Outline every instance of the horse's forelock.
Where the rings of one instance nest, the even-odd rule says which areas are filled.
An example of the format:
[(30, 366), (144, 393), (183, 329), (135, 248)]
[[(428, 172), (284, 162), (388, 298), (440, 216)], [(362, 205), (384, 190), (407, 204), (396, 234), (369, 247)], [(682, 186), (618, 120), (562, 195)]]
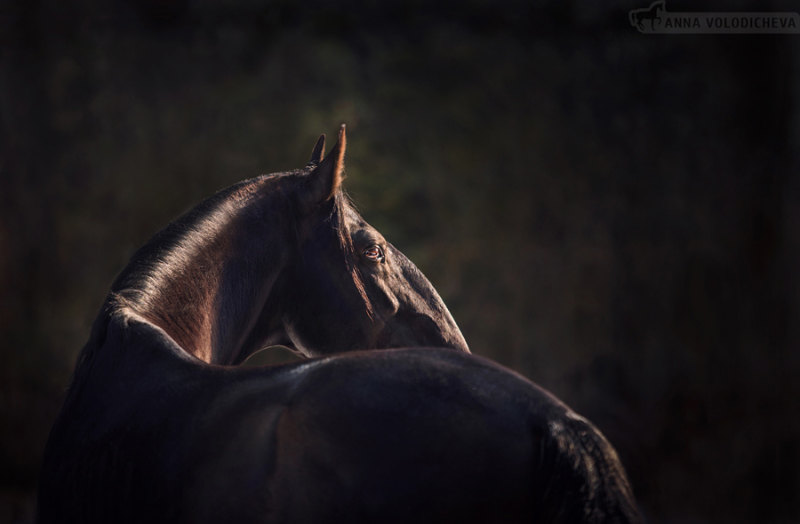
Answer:
[(339, 189), (334, 196), (334, 203), (332, 216), (332, 220), (339, 244), (342, 250), (348, 273), (352, 280), (364, 304), (365, 310), (368, 316), (372, 319), (374, 314), (373, 308), (365, 289), (364, 282), (360, 270), (355, 262), (358, 258), (348, 227), (346, 216), (347, 210), (357, 213), (352, 203), (349, 198), (343, 190)]

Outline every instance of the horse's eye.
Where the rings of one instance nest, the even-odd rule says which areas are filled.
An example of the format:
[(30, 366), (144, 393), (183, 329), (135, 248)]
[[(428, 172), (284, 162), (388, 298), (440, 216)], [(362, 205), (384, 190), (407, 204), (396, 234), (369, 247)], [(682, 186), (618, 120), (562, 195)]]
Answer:
[(372, 245), (363, 251), (363, 255), (369, 260), (373, 262), (383, 262), (385, 258), (385, 255), (383, 250), (380, 246), (376, 245)]

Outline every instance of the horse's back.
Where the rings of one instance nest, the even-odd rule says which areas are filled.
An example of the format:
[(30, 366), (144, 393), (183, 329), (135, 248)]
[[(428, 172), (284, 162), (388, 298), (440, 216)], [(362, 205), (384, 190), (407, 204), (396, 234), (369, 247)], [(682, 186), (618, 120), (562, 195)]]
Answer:
[(351, 521), (370, 522), (637, 522), (638, 514), (622, 468), (611, 446), (595, 428), (543, 389), (488, 360), (447, 350), (412, 349), (364, 353), (330, 359), (310, 371), (277, 423), (277, 462), (270, 488), (274, 521), (323, 522)]
[[(168, 380), (169, 387), (145, 389), (110, 421), (85, 406), (68, 407), (62, 418), (74, 418), (64, 427), (84, 429), (84, 434), (55, 430), (43, 490), (41, 522), (139, 522), (147, 520), (181, 522), (535, 522), (615, 522), (611, 519), (569, 519), (569, 499), (548, 500), (561, 492), (569, 493), (577, 507), (602, 480), (588, 475), (609, 459), (603, 437), (553, 397), (521, 377), (483, 359), (447, 350), (418, 349), (377, 351), (329, 357), (276, 368), (222, 368), (194, 374), (190, 385)], [(594, 496), (605, 508), (613, 505)]]
[[(505, 397), (501, 411), (489, 392), (464, 380), (481, 374), (466, 373), (466, 362), (450, 351), (416, 350), (378, 352), (333, 358), (311, 372), (290, 406), (282, 413), (277, 430), (277, 468), (271, 485), (276, 521), (329, 522), (416, 522), (513, 521), (512, 515), (531, 514), (531, 498), (525, 493), (534, 472), (528, 469), (532, 452), (523, 398)], [(496, 392), (499, 398), (510, 392)]]

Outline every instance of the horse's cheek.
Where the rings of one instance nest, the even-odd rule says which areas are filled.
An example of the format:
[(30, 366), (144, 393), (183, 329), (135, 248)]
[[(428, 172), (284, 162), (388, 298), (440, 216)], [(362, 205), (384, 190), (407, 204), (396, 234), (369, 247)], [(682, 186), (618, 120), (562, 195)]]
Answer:
[(385, 319), (395, 315), (400, 308), (400, 301), (392, 289), (392, 283), (387, 281), (386, 275), (379, 275), (373, 281), (374, 296), (370, 297), (374, 307), (379, 313)]

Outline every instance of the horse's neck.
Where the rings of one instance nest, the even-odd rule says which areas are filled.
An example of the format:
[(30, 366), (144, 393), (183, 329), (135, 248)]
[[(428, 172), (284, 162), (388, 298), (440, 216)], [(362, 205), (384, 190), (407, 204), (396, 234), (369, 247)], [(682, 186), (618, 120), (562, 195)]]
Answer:
[[(258, 316), (264, 309), (278, 275), (283, 267), (287, 248), (287, 234), (279, 225), (278, 215), (283, 204), (280, 193), (269, 190), (274, 180), (263, 178), (226, 190), (196, 207), (160, 233), (137, 253), (111, 289), (117, 300), (143, 318), (164, 330), (183, 350), (206, 362), (218, 364), (229, 364), (247, 357), (241, 353), (258, 348), (245, 348)], [(273, 217), (275, 224), (270, 224), (269, 217)]]

